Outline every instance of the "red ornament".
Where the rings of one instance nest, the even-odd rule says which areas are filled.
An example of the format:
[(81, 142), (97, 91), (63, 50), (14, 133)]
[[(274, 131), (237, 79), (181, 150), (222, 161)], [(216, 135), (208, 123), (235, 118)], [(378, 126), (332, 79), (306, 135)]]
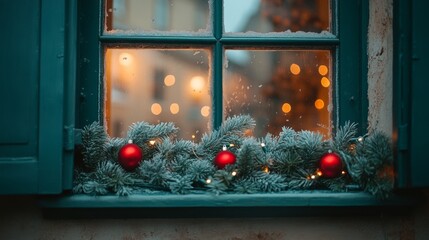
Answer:
[(214, 164), (220, 169), (226, 168), (225, 167), (226, 165), (233, 164), (236, 162), (236, 156), (231, 152), (226, 150), (226, 147), (224, 147), (222, 151), (218, 153), (214, 159)]
[(118, 155), (118, 159), (120, 164), (125, 170), (130, 171), (131, 171), (138, 167), (141, 161), (142, 161), (143, 153), (141, 149), (138, 145), (134, 144), (133, 144), (131, 140), (130, 142), (122, 147), (119, 151)]
[(321, 172), (323, 177), (330, 178), (334, 178), (339, 176), (342, 174), (343, 166), (342, 160), (338, 154), (331, 152), (323, 155), (320, 160), (319, 165), (319, 169)]

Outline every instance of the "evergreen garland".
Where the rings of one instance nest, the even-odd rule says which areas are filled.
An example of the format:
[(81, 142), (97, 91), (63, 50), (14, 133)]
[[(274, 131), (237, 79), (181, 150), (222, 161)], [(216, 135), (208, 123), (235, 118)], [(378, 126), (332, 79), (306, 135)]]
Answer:
[[(328, 189), (334, 191), (347, 191), (358, 188), (381, 198), (387, 198), (393, 187), (392, 149), (389, 137), (377, 132), (358, 138), (356, 124), (348, 122), (336, 132), (332, 139), (324, 140), (321, 134), (309, 131), (295, 131), (284, 126), (278, 136), (267, 134), (262, 140), (245, 135), (246, 130), (252, 130), (256, 123), (250, 116), (242, 115), (227, 119), (220, 128), (204, 135), (199, 143), (183, 140), (176, 140), (175, 135), (178, 130), (172, 123), (162, 123), (154, 125), (143, 122), (136, 123), (130, 126), (126, 139), (108, 137), (103, 127), (96, 123), (91, 124), (84, 128), (82, 133), (83, 157), (83, 165), (76, 167), (73, 192), (97, 195), (112, 193), (119, 195), (127, 195), (135, 193), (168, 192), (179, 194), (211, 192), (215, 194), (236, 193), (278, 192), (296, 190)], [(133, 171), (125, 171), (117, 161), (119, 149), (131, 140), (143, 150), (143, 159), (138, 168)], [(337, 153), (341, 158), (345, 166), (345, 174), (335, 178), (325, 178), (318, 173), (319, 160), (324, 154), (331, 151)], [(214, 157), (221, 151), (224, 145), (238, 157), (236, 163), (219, 170), (213, 162)]]

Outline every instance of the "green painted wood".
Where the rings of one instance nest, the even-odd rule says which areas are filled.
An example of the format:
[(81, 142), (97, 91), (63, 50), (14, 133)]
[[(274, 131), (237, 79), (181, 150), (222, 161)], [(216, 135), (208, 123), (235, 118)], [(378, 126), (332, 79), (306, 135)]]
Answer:
[(310, 46), (315, 47), (315, 46), (323, 48), (330, 47), (338, 45), (340, 40), (334, 35), (330, 35), (325, 37), (316, 37), (312, 36), (306, 37), (298, 37), (290, 36), (284, 35), (286, 36), (270, 37), (256, 37), (258, 36), (250, 37), (246, 37), (224, 36), (220, 41), (225, 45), (229, 45), (244, 46), (248, 47), (253, 46), (276, 46), (293, 47)]
[[(3, 34), (0, 38), (0, 126), (0, 157), (23, 157), (36, 155), (37, 150), (37, 135), (38, 81), (39, 50), (40, 24), (39, 26), (40, 12), (36, 11), (39, 7), (38, 1), (18, 1), (11, 3), (4, 1), (0, 1), (0, 18), (1, 22), (5, 23), (2, 30)], [(23, 3), (28, 7), (22, 8)]]
[(41, 44), (40, 67), (40, 95), (39, 118), (39, 182), (38, 193), (43, 194), (61, 193), (62, 189), (62, 167), (64, 123), (64, 87), (65, 70), (64, 66), (65, 48), (65, 1), (61, 0), (43, 0), (41, 7)]
[(47, 208), (183, 208), (190, 207), (194, 208), (201, 207), (217, 208), (222, 207), (310, 207), (341, 207), (374, 206), (402, 205), (418, 203), (419, 198), (412, 198), (396, 196), (386, 200), (382, 201), (369, 194), (361, 192), (345, 193), (337, 193), (317, 191), (309, 191), (307, 192), (294, 192), (263, 194), (226, 194), (222, 195), (202, 194), (189, 194), (185, 195), (165, 194), (132, 195), (126, 197), (106, 196), (73, 195), (60, 197), (44, 198), (40, 203), (42, 207)]
[(0, 39), (0, 70), (1, 74), (0, 82), (0, 194), (11, 194), (36, 193), (38, 184), (38, 148), (38, 134), (39, 82), (40, 29), (40, 1), (24, 1), (8, 2), (4, 1), (0, 2), (0, 20), (5, 23), (3, 27), (3, 33)]
[(338, 1), (338, 12), (337, 12), (339, 24), (338, 25), (338, 37), (341, 45), (336, 53), (338, 58), (336, 67), (338, 74), (338, 78), (335, 87), (334, 95), (336, 98), (334, 101), (336, 126), (342, 126), (347, 121), (355, 122), (359, 124), (360, 132), (362, 133), (366, 132), (368, 104), (367, 95), (366, 84), (362, 84), (367, 80), (367, 66), (365, 65), (366, 61), (361, 59), (366, 58), (366, 49), (365, 45), (367, 28), (368, 4), (368, 0), (361, 0), (357, 1)]
[(63, 189), (72, 189), (73, 185), (74, 151), (75, 139), (75, 119), (76, 97), (77, 59), (77, 1), (66, 1), (66, 23), (67, 29), (65, 39), (65, 53), (66, 51), (65, 60), (65, 81), (64, 104), (66, 111), (64, 111), (64, 148), (62, 172), (62, 181)]
[(394, 72), (393, 77), (393, 102), (394, 118), (393, 118), (395, 154), (395, 168), (397, 172), (397, 177), (395, 182), (397, 186), (403, 188), (411, 185), (411, 169), (409, 146), (410, 142), (409, 138), (410, 120), (410, 104), (411, 70), (411, 31), (411, 1), (403, 0), (394, 1), (394, 15), (398, 17), (394, 17), (394, 64), (393, 68)]
[(78, 15), (78, 70), (78, 80), (76, 84), (76, 128), (80, 129), (93, 122), (102, 120), (103, 101), (100, 101), (103, 93), (102, 79), (103, 73), (100, 69), (102, 65), (102, 49), (99, 41), (99, 37), (101, 34), (100, 26), (101, 18), (101, 1), (78, 1), (77, 5)]
[(429, 2), (413, 0), (413, 1), (399, 0), (395, 2), (394, 8), (396, 16), (394, 24), (395, 57), (394, 66), (394, 110), (395, 114), (394, 129), (397, 176), (397, 186), (403, 188), (429, 187), (429, 181), (427, 174), (427, 169), (429, 169), (429, 161), (427, 161), (427, 147), (429, 143), (428, 139), (429, 131), (427, 127), (427, 119), (429, 119), (429, 112), (424, 109), (427, 109), (426, 98), (429, 87), (429, 83), (427, 75), (427, 67), (429, 63), (429, 47), (426, 40), (429, 38), (429, 32), (423, 20), (426, 14), (425, 9), (429, 8)]
[(427, 104), (427, 99), (429, 87), (428, 69), (429, 63), (429, 46), (427, 41), (429, 38), (429, 30), (426, 23), (427, 10), (429, 7), (429, 2), (414, 0), (412, 3), (412, 36), (411, 70), (412, 78), (411, 82), (410, 123), (410, 140), (411, 180), (411, 186), (416, 187), (424, 187), (429, 186), (429, 179), (427, 175), (429, 167), (428, 154), (427, 150), (429, 145), (428, 137), (429, 133), (428, 123), (429, 115)]
[(6, 74), (2, 74), (0, 98), (2, 114), (0, 122), (0, 129), (2, 133), (0, 139), (0, 194), (49, 194), (62, 192), (63, 131), (64, 101), (64, 63), (65, 5), (65, 1), (49, 0), (36, 1), (21, 0), (17, 1), (0, 3), (1, 19), (6, 22), (4, 32), (7, 32), (6, 37), (2, 36), (0, 47), (2, 52), (1, 61), (2, 70)]
[(99, 38), (101, 42), (106, 43), (115, 43), (115, 44), (119, 43), (122, 45), (139, 43), (152, 44), (156, 43), (160, 44), (179, 45), (184, 44), (201, 45), (214, 44), (217, 40), (211, 36), (152, 36), (142, 36), (120, 35), (101, 35)]

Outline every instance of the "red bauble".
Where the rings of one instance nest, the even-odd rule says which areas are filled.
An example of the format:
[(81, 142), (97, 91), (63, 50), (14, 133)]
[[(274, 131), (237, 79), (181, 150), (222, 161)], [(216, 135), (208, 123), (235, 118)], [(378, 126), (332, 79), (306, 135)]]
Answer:
[(342, 173), (343, 168), (343, 164), (341, 159), (339, 155), (335, 153), (325, 153), (321, 158), (319, 164), (319, 169), (322, 173), (322, 176), (328, 178), (334, 178), (340, 176)]
[(141, 149), (138, 145), (131, 143), (129, 143), (125, 145), (119, 150), (118, 156), (118, 160), (120, 164), (125, 170), (130, 171), (131, 171), (138, 167), (141, 161), (142, 161), (143, 153)]
[(226, 165), (233, 164), (236, 162), (236, 156), (231, 152), (226, 150), (222, 150), (224, 151), (219, 152), (214, 159), (214, 163), (219, 169), (223, 169)]

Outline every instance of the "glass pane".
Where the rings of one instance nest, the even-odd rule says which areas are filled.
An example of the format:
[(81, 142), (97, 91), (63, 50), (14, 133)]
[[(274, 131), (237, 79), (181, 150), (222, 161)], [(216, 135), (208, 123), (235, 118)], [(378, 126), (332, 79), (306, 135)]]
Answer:
[(124, 137), (129, 126), (133, 123), (139, 121), (144, 121), (154, 124), (161, 122), (174, 122), (180, 129), (178, 137), (190, 140), (198, 138), (209, 129), (211, 120), (211, 102), (209, 74), (209, 52), (205, 49), (168, 50), (162, 49), (129, 49), (107, 48), (105, 54), (105, 117), (108, 133), (113, 137)]
[(332, 74), (331, 61), (332, 63), (330, 50), (226, 50), (227, 66), (224, 72), (224, 106), (225, 116), (231, 116), (241, 114), (248, 114), (256, 120), (257, 125), (253, 135), (261, 137), (267, 133), (278, 134), (283, 126), (291, 127), (296, 130), (307, 130), (318, 131), (326, 136), (330, 135), (331, 99)]
[(105, 0), (106, 10), (105, 15), (105, 30), (109, 33), (126, 33), (133, 34), (145, 32), (157, 32), (161, 31), (184, 32), (182, 31), (204, 33), (210, 31), (209, 16), (209, 5), (208, 0), (132, 0)]
[(323, 31), (330, 31), (330, 24), (331, 17), (330, 4), (330, 0), (224, 0), (224, 20), (225, 32), (255, 32), (259, 33), (280, 32), (290, 31), (295, 32), (299, 31), (319, 33)]

